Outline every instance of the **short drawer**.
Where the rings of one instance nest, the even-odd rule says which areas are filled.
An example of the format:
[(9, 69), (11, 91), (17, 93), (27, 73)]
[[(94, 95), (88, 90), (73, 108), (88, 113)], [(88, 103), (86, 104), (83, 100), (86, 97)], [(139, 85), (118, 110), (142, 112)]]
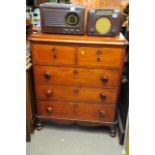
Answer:
[(51, 101), (53, 102), (38, 101), (38, 109), (39, 115), (45, 117), (49, 118), (70, 119), (87, 121), (91, 121), (108, 122), (113, 122), (115, 117), (115, 106), (103, 105), (95, 104), (83, 103), (67, 102)]
[(75, 62), (75, 48), (70, 46), (63, 46), (59, 45), (59, 46), (44, 44), (34, 44), (33, 47), (32, 55), (33, 57), (33, 62), (34, 64), (47, 65), (73, 65)]
[(97, 88), (89, 87), (91, 88), (85, 87), (81, 87), (63, 86), (53, 86), (37, 84), (36, 87), (36, 95), (37, 99), (50, 100), (54, 100), (71, 101), (88, 102), (97, 102), (102, 103), (106, 102), (111, 103), (116, 103), (118, 91), (117, 89), (110, 89), (112, 88), (105, 89), (101, 88)]
[(60, 67), (44, 66), (34, 66), (34, 75), (36, 82), (41, 83), (48, 84), (52, 84), (71, 85), (75, 85), (80, 86), (80, 85), (84, 86), (103, 87), (114, 87), (119, 85), (119, 78), (120, 78), (118, 70), (112, 70), (94, 69), (75, 68), (64, 67)]
[(122, 48), (116, 48), (110, 47), (104, 48), (88, 47), (79, 47), (78, 50), (78, 65), (87, 66), (105, 67), (109, 67), (120, 68), (121, 63), (121, 59), (123, 50)]

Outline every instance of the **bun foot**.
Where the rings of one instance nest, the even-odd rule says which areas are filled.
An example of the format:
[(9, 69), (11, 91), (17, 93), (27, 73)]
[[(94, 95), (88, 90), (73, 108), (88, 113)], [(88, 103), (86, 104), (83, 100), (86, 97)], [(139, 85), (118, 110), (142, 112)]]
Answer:
[(110, 129), (110, 136), (112, 137), (116, 137), (116, 131), (115, 126), (111, 126)]
[(116, 137), (116, 131), (110, 131), (110, 136), (112, 137)]
[(36, 129), (39, 131), (43, 129), (43, 122), (39, 121), (36, 123)]

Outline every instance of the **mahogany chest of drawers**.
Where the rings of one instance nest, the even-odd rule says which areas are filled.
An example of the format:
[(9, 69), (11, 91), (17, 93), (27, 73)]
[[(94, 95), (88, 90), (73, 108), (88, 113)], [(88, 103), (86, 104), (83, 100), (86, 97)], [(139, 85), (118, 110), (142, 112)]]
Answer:
[(32, 60), (33, 64), (36, 101), (37, 117), (37, 124), (38, 129), (41, 129), (43, 121), (48, 120), (59, 123), (67, 124), (76, 123), (82, 125), (94, 126), (101, 125), (105, 125), (110, 127), (110, 132), (111, 136), (115, 136), (115, 118), (117, 107), (117, 100), (119, 95), (121, 75), (125, 56), (125, 49), (127, 42), (121, 34), (116, 37), (103, 37), (83, 36), (61, 35), (56, 35), (37, 33), (32, 35), (30, 39), (31, 43)]

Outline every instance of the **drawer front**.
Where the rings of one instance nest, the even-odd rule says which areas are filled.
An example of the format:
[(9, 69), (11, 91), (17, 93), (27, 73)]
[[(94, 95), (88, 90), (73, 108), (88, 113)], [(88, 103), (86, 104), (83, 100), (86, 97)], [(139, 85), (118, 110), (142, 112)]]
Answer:
[(82, 103), (64, 102), (55, 101), (51, 102), (38, 101), (38, 111), (40, 116), (42, 116), (50, 118), (54, 118), (73, 119), (78, 120), (93, 121), (108, 122), (112, 122), (114, 121), (115, 113), (115, 106), (103, 105), (96, 104)]
[(37, 99), (50, 100), (55, 100), (68, 101), (72, 101), (89, 102), (100, 102), (102, 103), (107, 102), (112, 103), (116, 103), (117, 97), (117, 89), (111, 89), (93, 88), (81, 87), (63, 86), (52, 86), (37, 84), (36, 87), (36, 93)]
[(109, 67), (120, 68), (121, 62), (121, 60), (123, 49), (119, 48), (102, 48), (86, 47), (82, 47), (78, 48), (78, 65), (86, 66), (90, 66), (105, 67)]
[(34, 44), (33, 47), (33, 60), (34, 64), (53, 65), (73, 65), (75, 62), (75, 48), (70, 46), (60, 46), (39, 44)]
[(111, 86), (109, 87), (114, 87), (119, 85), (119, 71), (115, 70), (111, 70), (95, 69), (74, 68), (63, 67), (41, 66), (40, 66), (35, 66), (34, 69), (35, 78), (36, 82), (40, 83), (51, 84), (71, 85), (76, 85), (81, 86), (81, 85), (85, 86), (104, 87), (104, 86), (106, 87)]

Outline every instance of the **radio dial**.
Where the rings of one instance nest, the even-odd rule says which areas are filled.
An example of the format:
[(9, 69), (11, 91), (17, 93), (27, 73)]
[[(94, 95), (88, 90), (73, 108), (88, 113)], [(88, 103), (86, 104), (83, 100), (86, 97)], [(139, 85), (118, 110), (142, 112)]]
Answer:
[(68, 25), (73, 26), (77, 25), (79, 23), (80, 19), (77, 13), (71, 12), (72, 13), (68, 13), (66, 17), (66, 21)]

